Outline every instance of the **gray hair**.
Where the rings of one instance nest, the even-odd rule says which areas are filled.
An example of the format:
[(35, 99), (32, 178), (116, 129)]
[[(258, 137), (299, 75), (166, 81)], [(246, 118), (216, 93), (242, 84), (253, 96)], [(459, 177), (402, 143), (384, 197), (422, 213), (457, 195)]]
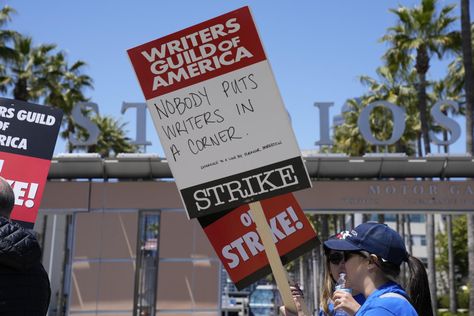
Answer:
[(12, 210), (13, 210), (15, 200), (15, 196), (12, 188), (6, 180), (2, 177), (0, 177), (0, 216), (8, 217), (9, 218)]

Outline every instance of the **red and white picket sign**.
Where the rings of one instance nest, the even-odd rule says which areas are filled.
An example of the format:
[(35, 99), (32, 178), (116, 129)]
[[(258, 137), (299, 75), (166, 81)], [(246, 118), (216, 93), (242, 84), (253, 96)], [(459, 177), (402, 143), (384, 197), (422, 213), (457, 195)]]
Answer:
[(159, 138), (189, 217), (194, 218), (234, 208), (247, 203), (310, 187), (311, 183), (307, 172), (269, 63), (264, 52), (256, 27), (248, 7), (244, 7), (130, 49), (128, 53), (144, 95)]
[[(147, 102), (149, 110), (189, 218), (199, 218), (218, 213), (249, 203), (262, 243), (253, 242), (251, 253), (264, 247), (286, 307), (295, 312), (288, 282), (268, 229), (259, 201), (291, 192), (311, 187), (311, 182), (307, 172), (286, 111), (249, 8), (243, 7), (169, 35), (151, 41), (128, 50), (128, 54)], [(242, 238), (255, 238), (254, 234), (233, 236), (238, 240)], [(240, 258), (238, 262), (246, 261), (243, 251)], [(228, 231), (228, 227), (224, 226), (218, 234)]]
[(20, 101), (0, 98), (0, 175), (8, 181), (15, 193), (15, 205), (10, 218), (28, 228), (33, 228), (35, 222), (45, 186), (54, 149), (62, 120), (63, 114), (61, 110)]
[[(244, 205), (227, 213), (223, 216), (218, 214), (199, 219), (209, 240), (232, 280), (238, 289), (242, 289), (270, 273), (270, 268), (263, 244), (255, 225), (249, 205)], [(315, 247), (319, 243), (315, 232), (293, 195), (289, 193), (260, 201), (272, 233), (272, 237), (283, 263), (287, 263)]]

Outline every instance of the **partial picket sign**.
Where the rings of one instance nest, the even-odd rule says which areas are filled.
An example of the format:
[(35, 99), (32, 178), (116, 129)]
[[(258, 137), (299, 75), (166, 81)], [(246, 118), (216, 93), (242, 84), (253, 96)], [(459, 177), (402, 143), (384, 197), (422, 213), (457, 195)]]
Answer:
[(147, 102), (148, 107), (189, 218), (204, 216), (237, 207), (247, 203), (310, 187), (311, 183), (303, 162), (300, 152), (270, 66), (259, 38), (257, 30), (248, 7), (244, 7), (223, 15), (128, 50), (128, 54)]
[[(270, 267), (261, 238), (258, 233), (248, 205), (243, 205), (233, 210), (198, 218), (198, 219), (215, 251), (236, 287), (240, 290), (257, 281), (271, 272)], [(272, 233), (273, 240), (284, 265), (293, 260), (316, 247), (319, 243), (316, 233), (293, 195), (289, 193), (260, 201)]]
[(15, 205), (10, 218), (27, 228), (32, 228), (35, 222), (46, 182), (52, 157), (63, 115), (62, 111), (53, 108), (11, 99), (0, 98), (0, 175), (8, 181), (12, 187), (15, 194)]

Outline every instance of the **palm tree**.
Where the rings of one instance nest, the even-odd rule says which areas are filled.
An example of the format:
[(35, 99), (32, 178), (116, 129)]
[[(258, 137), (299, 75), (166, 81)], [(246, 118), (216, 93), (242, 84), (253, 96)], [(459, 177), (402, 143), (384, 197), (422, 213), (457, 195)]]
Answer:
[(16, 33), (13, 38), (13, 46), (14, 54), (12, 58), (6, 61), (6, 75), (3, 79), (3, 83), (5, 87), (11, 87), (13, 96), (16, 100), (31, 101), (38, 101), (44, 90), (44, 86), (41, 85), (40, 79), (45, 72), (44, 68), (47, 63), (49, 56), (56, 46), (52, 44), (46, 44), (35, 47), (32, 42), (32, 38), (20, 35)]
[[(358, 119), (361, 112), (368, 104), (378, 101), (384, 100), (398, 105), (404, 107), (407, 114), (405, 123), (406, 125), (404, 134), (398, 142), (394, 145), (388, 146), (388, 152), (405, 152), (409, 154), (414, 152), (411, 143), (415, 138), (420, 128), (417, 118), (417, 113), (415, 105), (416, 92), (410, 83), (413, 79), (414, 73), (401, 72), (388, 66), (378, 67), (376, 71), (379, 79), (374, 79), (368, 76), (360, 76), (361, 83), (368, 88), (368, 92), (360, 98), (351, 99), (346, 102), (351, 110), (344, 113), (345, 123), (336, 127), (334, 135), (336, 141), (332, 149), (336, 152), (343, 152), (355, 156), (360, 156), (364, 154), (376, 151), (374, 146), (366, 142), (359, 132)], [(370, 116), (370, 122), (373, 135), (379, 139), (385, 139), (389, 138), (392, 132), (393, 122), (386, 110), (386, 109), (376, 107)]]
[[(474, 154), (473, 125), (474, 88), (474, 73), (473, 64), (472, 41), (472, 36), (471, 32), (469, 0), (461, 0), (461, 27), (463, 59), (465, 74), (465, 81), (464, 79), (466, 98), (466, 121), (467, 135), (466, 139), (468, 153)], [(470, 289), (470, 316), (474, 316), (474, 235), (474, 214), (471, 213), (467, 215), (468, 239), (469, 278)]]
[(415, 68), (418, 78), (417, 84), (418, 98), (418, 107), (420, 115), (421, 127), (425, 154), (430, 153), (429, 129), (429, 124), (427, 112), (427, 97), (426, 90), (427, 84), (426, 75), (430, 66), (430, 59), (434, 55), (441, 59), (446, 52), (454, 49), (459, 46), (460, 38), (459, 32), (451, 31), (456, 18), (451, 16), (451, 13), (455, 7), (454, 5), (444, 6), (437, 15), (437, 0), (423, 0), (421, 5), (411, 9), (406, 7), (401, 6), (396, 9), (389, 10), (398, 16), (399, 21), (396, 26), (389, 28), (387, 33), (381, 40), (390, 44), (391, 46), (385, 55), (387, 59), (393, 60), (397, 60), (402, 67), (406, 67), (410, 64), (405, 56), (410, 56), (413, 52), (415, 55)]
[[(397, 25), (388, 29), (388, 33), (381, 40), (387, 42), (392, 46), (387, 53), (388, 56), (407, 56), (413, 53), (415, 54), (415, 67), (418, 77), (417, 85), (418, 97), (418, 106), (421, 123), (421, 128), (425, 155), (430, 153), (429, 128), (427, 100), (427, 95), (426, 91), (427, 83), (426, 76), (430, 66), (430, 59), (434, 55), (441, 59), (445, 52), (452, 50), (459, 46), (460, 38), (459, 32), (450, 30), (457, 18), (450, 15), (455, 7), (454, 5), (445, 6), (437, 14), (437, 0), (422, 0), (421, 5), (411, 9), (401, 6), (397, 9), (390, 10), (399, 18)], [(431, 293), (433, 308), (435, 314), (437, 309), (436, 290), (436, 282), (434, 244), (434, 216), (428, 213), (426, 225), (429, 278), (431, 287)], [(406, 59), (402, 59), (402, 65), (406, 65)]]
[[(17, 12), (11, 7), (7, 5), (0, 10), (0, 29), (7, 23), (10, 21), (11, 21), (11, 15)], [(2, 38), (3, 38), (4, 32), (13, 32), (11, 31), (0, 30), (0, 34), (2, 34)]]
[(372, 102), (380, 100), (384, 100), (398, 105), (404, 108), (406, 113), (405, 130), (404, 134), (395, 145), (394, 152), (404, 152), (410, 155), (414, 153), (414, 149), (412, 147), (412, 143), (416, 138), (420, 131), (419, 116), (416, 105), (416, 92), (414, 85), (416, 74), (414, 71), (409, 71), (403, 68), (394, 67), (393, 60), (385, 59), (387, 65), (377, 68), (376, 72), (378, 76), (378, 80), (372, 78), (368, 76), (361, 76), (360, 80), (362, 84), (369, 88), (368, 98), (367, 102)]
[[(463, 53), (461, 49), (456, 55), (455, 59), (449, 64), (448, 69), (448, 73), (446, 81), (450, 89), (449, 94), (458, 97), (459, 102), (464, 103), (462, 108), (463, 112), (467, 111), (465, 104), (467, 98), (464, 90), (465, 86), (465, 79), (466, 75), (464, 70), (465, 68), (464, 64)], [(474, 44), (474, 24), (470, 24), (471, 48)], [(469, 139), (470, 135), (467, 132), (467, 144), (473, 143)], [(474, 57), (471, 53), (472, 58), (471, 65), (473, 65), (474, 61)], [(469, 130), (469, 126), (466, 125), (466, 129)], [(466, 151), (470, 152), (468, 147)], [(466, 121), (466, 124), (470, 124), (470, 123)]]
[[(446, 231), (448, 242), (448, 260), (449, 264), (448, 267), (448, 284), (450, 307), (450, 313), (457, 313), (456, 285), (453, 247), (452, 239), (453, 235), (452, 224), (452, 215), (448, 214), (446, 217)], [(445, 80), (436, 81), (433, 85), (433, 90), (430, 96), (431, 102), (436, 102), (436, 100), (453, 100), (457, 101), (459, 99), (459, 95), (453, 91), (457, 90), (449, 85), (453, 82), (448, 76)], [(447, 131), (443, 129), (443, 139), (447, 141)], [(445, 153), (449, 152), (449, 147), (447, 144), (444, 148)], [(433, 126), (433, 130), (440, 131), (437, 127)], [(442, 109), (443, 113), (447, 113), (447, 109)]]
[[(345, 120), (343, 124), (335, 127), (334, 134), (334, 144), (332, 148), (332, 152), (340, 152), (348, 154), (352, 156), (361, 156), (367, 153), (372, 153), (377, 151), (377, 147), (371, 144), (364, 139), (360, 132), (358, 124), (358, 119), (363, 109), (371, 103), (375, 101), (370, 95), (365, 95), (359, 98), (351, 99), (345, 101), (350, 110), (343, 114)], [(386, 108), (376, 107), (371, 113), (369, 117), (369, 123), (371, 127), (372, 134), (378, 139), (388, 139), (392, 132), (393, 126), (393, 122), (391, 118), (391, 113)], [(392, 145), (387, 147), (389, 152), (396, 152), (396, 147)]]
[[(452, 89), (451, 94), (461, 96), (465, 99), (465, 94), (464, 90), (465, 84), (465, 79), (464, 62), (462, 48), (456, 55), (455, 59), (449, 64), (448, 69), (448, 76), (447, 76), (449, 83), (450, 88)], [(474, 38), (472, 35), (474, 32), (474, 24), (471, 24), (470, 28), (471, 38), (471, 48), (474, 44)], [(472, 58), (471, 65), (473, 64), (474, 60), (474, 55), (473, 57), (471, 53)], [(467, 140), (468, 144), (471, 141)], [(469, 135), (466, 136), (469, 138)]]
[(130, 139), (126, 136), (125, 127), (126, 123), (121, 123), (108, 115), (103, 117), (98, 115), (92, 118), (92, 120), (98, 126), (100, 133), (97, 144), (89, 146), (88, 151), (90, 153), (99, 153), (103, 158), (113, 156), (119, 153), (131, 153), (137, 151), (137, 146), (131, 144)]
[(64, 113), (63, 120), (63, 124), (64, 128), (60, 135), (68, 141), (68, 151), (72, 152), (74, 148), (69, 139), (80, 127), (77, 125), (72, 117), (72, 111), (75, 105), (81, 102), (85, 102), (90, 100), (84, 95), (85, 89), (93, 89), (93, 79), (82, 72), (85, 66), (86, 68), (86, 63), (80, 60), (75, 62), (71, 65), (68, 64), (64, 53), (60, 52), (50, 57), (44, 70), (44, 73), (40, 80), (42, 86), (45, 87), (45, 103), (51, 106), (61, 109)]
[[(14, 50), (7, 45), (12, 41), (12, 40), (16, 32), (10, 30), (6, 30), (2, 28), (11, 20), (11, 15), (16, 12), (12, 8), (8, 6), (4, 6), (0, 11), (0, 59), (5, 62), (9, 61), (13, 58), (14, 54)], [(6, 93), (7, 91), (8, 78), (5, 65), (4, 63), (0, 63), (0, 93)]]
[[(461, 100), (465, 105), (461, 108), (465, 110), (466, 120), (466, 148), (468, 153), (473, 154), (474, 143), (473, 142), (473, 105), (474, 103), (472, 87), (474, 80), (472, 75), (473, 71), (474, 57), (472, 53), (472, 47), (474, 44), (474, 24), (470, 24), (469, 1), (461, 0), (461, 23), (462, 51), (449, 66), (448, 77), (454, 93), (459, 95)], [(474, 223), (474, 216), (470, 214), (467, 215), (468, 239), (468, 254), (470, 266), (469, 278), (470, 289), (474, 288), (474, 254)], [(474, 316), (474, 303), (470, 303), (470, 315)], [(474, 302), (474, 293), (471, 289), (469, 302)], [(466, 73), (465, 69), (470, 69)]]

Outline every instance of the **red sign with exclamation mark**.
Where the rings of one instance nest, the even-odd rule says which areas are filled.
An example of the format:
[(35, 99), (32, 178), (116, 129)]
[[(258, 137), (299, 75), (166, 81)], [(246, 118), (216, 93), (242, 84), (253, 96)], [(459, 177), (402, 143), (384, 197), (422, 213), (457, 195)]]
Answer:
[[(14, 190), (15, 196), (15, 207), (11, 215), (11, 219), (18, 222), (21, 222), (24, 226), (32, 228), (35, 221), (46, 182), (50, 164), (50, 160), (43, 159), (20, 155), (3, 152), (0, 152), (0, 175), (7, 180)], [(28, 166), (35, 166), (35, 168), (28, 168)]]
[(0, 98), (1, 125), (0, 158), (0, 176), (8, 180), (15, 193), (15, 206), (10, 218), (16, 222), (27, 228), (33, 228), (37, 215), (48, 174), (50, 163), (61, 124), (63, 115), (62, 110), (12, 99)]
[[(256, 230), (256, 226), (252, 218), (252, 214), (247, 204), (222, 215), (216, 214), (199, 219), (209, 240), (232, 280), (239, 290), (253, 283), (271, 272), (262, 241)], [(293, 195), (289, 193), (260, 201), (271, 230), (279, 254), (284, 264), (296, 258), (315, 247), (318, 243), (316, 233)]]

